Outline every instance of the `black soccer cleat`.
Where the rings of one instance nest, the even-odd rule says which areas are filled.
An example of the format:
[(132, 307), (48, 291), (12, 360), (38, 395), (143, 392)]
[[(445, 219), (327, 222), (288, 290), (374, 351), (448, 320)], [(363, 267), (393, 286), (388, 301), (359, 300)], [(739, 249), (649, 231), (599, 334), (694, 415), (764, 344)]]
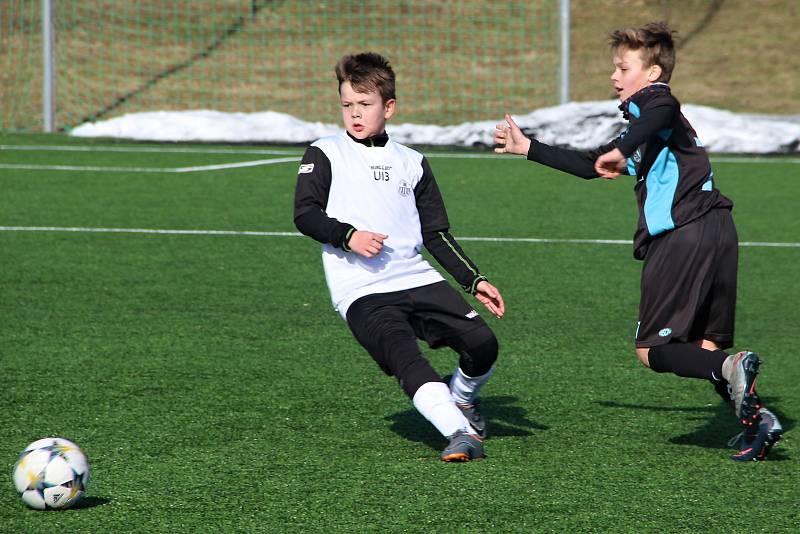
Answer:
[(761, 408), (759, 411), (760, 420), (757, 426), (750, 427), (733, 438), (729, 443), (732, 447), (739, 441), (739, 452), (730, 458), (735, 461), (758, 461), (765, 460), (775, 444), (782, 439), (783, 429), (777, 417), (772, 412), (765, 408)]
[(764, 453), (764, 459), (769, 454), (773, 446), (781, 440), (783, 436), (783, 429), (781, 424), (776, 415), (763, 406), (759, 411), (761, 418), (761, 424), (768, 426), (767, 438)]

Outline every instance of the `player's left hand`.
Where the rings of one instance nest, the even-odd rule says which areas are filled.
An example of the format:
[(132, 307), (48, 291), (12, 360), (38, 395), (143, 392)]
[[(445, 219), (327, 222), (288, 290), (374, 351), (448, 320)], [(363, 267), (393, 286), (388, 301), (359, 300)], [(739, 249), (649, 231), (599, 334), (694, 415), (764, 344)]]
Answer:
[(614, 179), (621, 175), (626, 166), (626, 159), (619, 149), (615, 149), (599, 156), (595, 162), (594, 168), (598, 175), (606, 179)]
[(475, 297), (494, 315), (499, 318), (503, 317), (505, 310), (504, 300), (498, 289), (487, 281), (483, 280), (477, 284), (476, 288)]

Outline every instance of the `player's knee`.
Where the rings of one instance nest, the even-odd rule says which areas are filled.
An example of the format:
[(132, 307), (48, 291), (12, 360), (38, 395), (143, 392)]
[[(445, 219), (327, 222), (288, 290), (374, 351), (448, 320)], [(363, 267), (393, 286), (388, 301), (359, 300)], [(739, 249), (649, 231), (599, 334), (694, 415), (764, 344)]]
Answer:
[(646, 348), (636, 348), (636, 354), (640, 362), (646, 367), (650, 368), (649, 353), (650, 349), (645, 347)]
[(489, 371), (497, 359), (499, 351), (499, 345), (496, 337), (490, 329), (486, 328), (471, 332), (465, 338), (465, 347), (460, 352), (459, 366), (466, 375), (474, 377), (483, 375)]

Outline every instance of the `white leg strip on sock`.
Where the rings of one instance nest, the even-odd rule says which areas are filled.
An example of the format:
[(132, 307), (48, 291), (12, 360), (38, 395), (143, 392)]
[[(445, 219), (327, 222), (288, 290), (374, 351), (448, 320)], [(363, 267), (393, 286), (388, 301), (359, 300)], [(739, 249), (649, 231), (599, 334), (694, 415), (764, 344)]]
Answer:
[(455, 402), (462, 404), (471, 404), (475, 399), (480, 389), (489, 379), (493, 372), (493, 368), (483, 375), (476, 377), (470, 377), (464, 374), (458, 366), (452, 376), (449, 386), (451, 395)]
[(473, 432), (466, 418), (455, 404), (451, 396), (447, 384), (440, 382), (429, 382), (422, 385), (413, 396), (413, 403), (415, 407), (443, 436), (448, 437), (460, 430)]

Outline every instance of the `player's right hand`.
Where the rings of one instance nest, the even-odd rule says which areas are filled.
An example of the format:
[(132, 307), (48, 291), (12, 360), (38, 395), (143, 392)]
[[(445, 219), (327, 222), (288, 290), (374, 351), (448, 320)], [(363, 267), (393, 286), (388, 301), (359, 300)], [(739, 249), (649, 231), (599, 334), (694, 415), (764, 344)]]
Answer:
[(348, 242), (348, 247), (353, 251), (366, 258), (371, 258), (379, 254), (383, 247), (384, 240), (388, 238), (388, 235), (367, 231), (355, 231), (351, 236)]
[(497, 153), (507, 153), (527, 156), (532, 141), (525, 135), (514, 121), (509, 114), (505, 114), (505, 122), (495, 125), (494, 142), (497, 147), (493, 150)]

